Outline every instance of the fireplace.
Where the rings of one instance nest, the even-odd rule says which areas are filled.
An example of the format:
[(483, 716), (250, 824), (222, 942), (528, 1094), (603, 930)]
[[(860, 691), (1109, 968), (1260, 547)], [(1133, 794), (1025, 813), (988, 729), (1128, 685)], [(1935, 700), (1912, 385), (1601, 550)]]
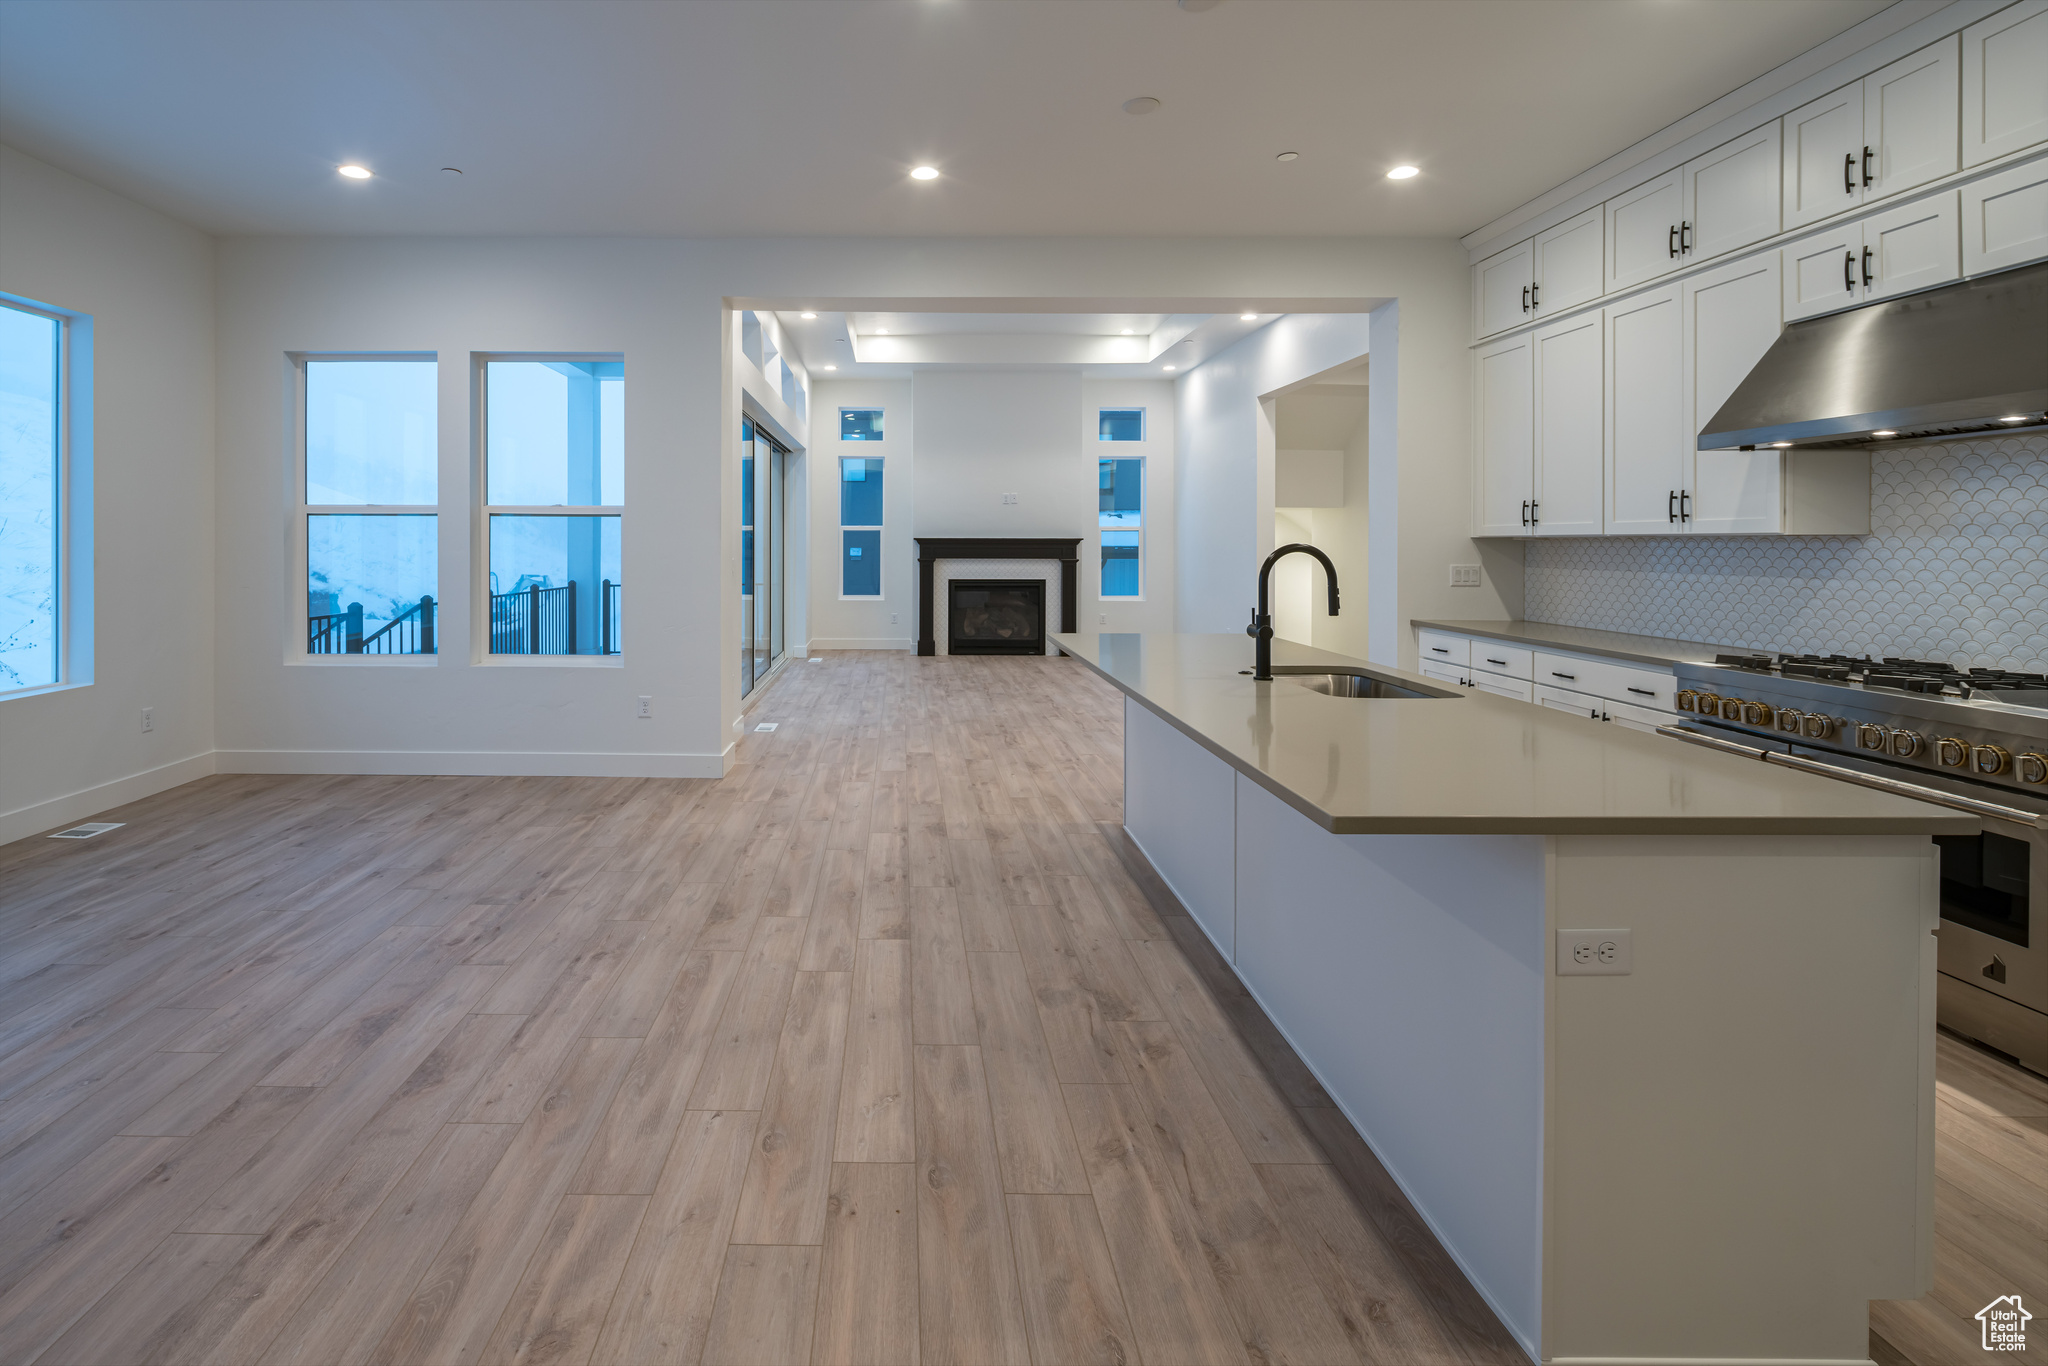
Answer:
[[(918, 655), (929, 656), (936, 653), (935, 618), (942, 607), (935, 599), (935, 567), (940, 560), (1039, 560), (1057, 562), (1059, 587), (1059, 632), (1074, 632), (1077, 615), (1078, 537), (915, 537), (918, 548)], [(1050, 593), (1049, 586), (1041, 586), (1040, 654), (1051, 623), (1045, 621), (1043, 597)], [(1018, 572), (1004, 565), (987, 567), (982, 573)], [(943, 606), (949, 626), (952, 619), (950, 601)], [(948, 653), (970, 653), (950, 645)], [(1024, 653), (1015, 649), (979, 652)], [(1014, 586), (1014, 581), (1005, 581), (1005, 586)]]
[(1041, 580), (952, 579), (948, 584), (948, 653), (953, 654), (1045, 654), (1045, 584)]

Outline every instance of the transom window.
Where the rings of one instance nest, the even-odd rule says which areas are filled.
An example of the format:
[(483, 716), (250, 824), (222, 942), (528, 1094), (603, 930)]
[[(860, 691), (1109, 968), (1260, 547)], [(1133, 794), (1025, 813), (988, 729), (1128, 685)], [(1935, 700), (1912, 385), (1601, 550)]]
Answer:
[(1099, 409), (1098, 426), (1098, 439), (1103, 441), (1140, 442), (1144, 440), (1144, 424), (1145, 410), (1140, 408)]
[(306, 604), (304, 651), (311, 655), (431, 655), (437, 653), (438, 502), (437, 365), (432, 357), (306, 358), (303, 362), (303, 460), (300, 514), (305, 534)]
[(867, 441), (880, 441), (884, 439), (884, 410), (877, 408), (840, 408), (840, 439), (844, 441), (860, 440)]
[(624, 364), (618, 359), (492, 359), (484, 364), (485, 521), (488, 531), (489, 654), (498, 655), (610, 655), (622, 653), (622, 535), (624, 451)]

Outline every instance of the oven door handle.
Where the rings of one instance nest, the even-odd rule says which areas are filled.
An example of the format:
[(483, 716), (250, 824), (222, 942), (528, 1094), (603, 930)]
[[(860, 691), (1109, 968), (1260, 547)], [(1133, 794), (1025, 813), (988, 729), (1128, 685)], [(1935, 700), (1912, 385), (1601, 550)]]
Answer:
[(1944, 806), (1969, 813), (2041, 829), (2048, 829), (2048, 817), (2000, 804), (1936, 790), (1890, 778), (1866, 774), (1783, 752), (1761, 750), (1676, 726), (1657, 727), (1656, 733), (1685, 741), (1897, 795)]

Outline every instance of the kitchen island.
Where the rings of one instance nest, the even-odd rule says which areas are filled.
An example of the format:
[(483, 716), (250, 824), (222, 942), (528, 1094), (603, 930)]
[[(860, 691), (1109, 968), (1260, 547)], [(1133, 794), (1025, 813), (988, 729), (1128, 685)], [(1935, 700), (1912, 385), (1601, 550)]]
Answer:
[[(1522, 1344), (1541, 1361), (1865, 1362), (1868, 1300), (1924, 1295), (1932, 1281), (1933, 1024), (1938, 865), (1930, 835), (1975, 832), (1971, 816), (1512, 701), (1435, 686), (1421, 678), (1276, 640), (1274, 681), (1251, 679), (1252, 642), (1241, 635), (1057, 635), (1056, 644), (1125, 692), (1124, 826)], [(1343, 697), (1312, 691), (1313, 672), (1370, 675), (1403, 696)]]

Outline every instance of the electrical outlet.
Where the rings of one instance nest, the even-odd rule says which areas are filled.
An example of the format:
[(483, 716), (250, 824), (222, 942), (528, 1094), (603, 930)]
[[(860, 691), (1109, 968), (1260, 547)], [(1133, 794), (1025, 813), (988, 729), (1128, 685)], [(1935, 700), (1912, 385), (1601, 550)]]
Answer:
[(1018, 494), (1014, 492), (1007, 492), (1002, 494), (1002, 503), (1005, 505), (1015, 505), (1019, 503)]
[(146, 707), (140, 710), (140, 728), (143, 733), (153, 732), (153, 708)]
[(891, 624), (899, 624), (899, 613), (892, 612), (890, 618)]
[(1105, 612), (1098, 615), (1098, 625), (1107, 625), (1107, 616)]
[(1481, 566), (1453, 564), (1449, 566), (1449, 585), (1455, 587), (1475, 587), (1482, 586)]
[(1584, 930), (1558, 930), (1557, 935), (1557, 957), (1556, 970), (1558, 975), (1629, 975), (1632, 971), (1631, 931), (1625, 929), (1588, 929)]
[(652, 698), (648, 695), (642, 695), (637, 698), (636, 717), (640, 719), (650, 719), (652, 715)]

